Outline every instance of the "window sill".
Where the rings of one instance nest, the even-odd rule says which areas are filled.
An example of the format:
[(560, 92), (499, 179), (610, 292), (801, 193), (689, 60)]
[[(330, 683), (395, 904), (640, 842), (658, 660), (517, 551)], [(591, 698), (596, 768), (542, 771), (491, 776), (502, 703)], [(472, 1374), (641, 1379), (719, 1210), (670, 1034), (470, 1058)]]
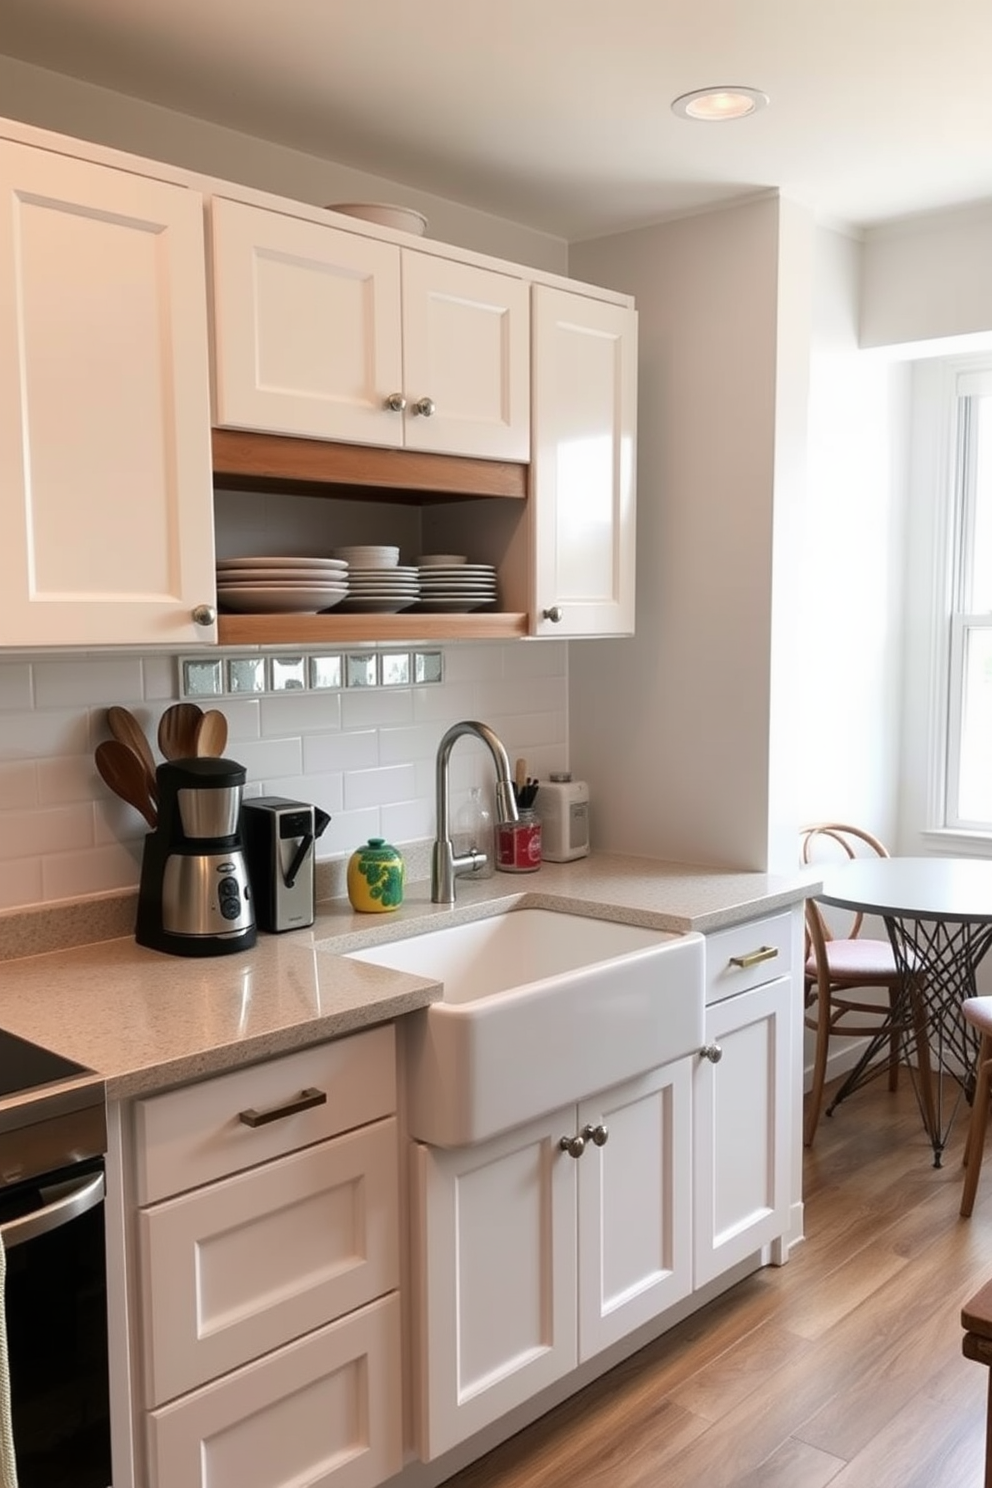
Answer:
[(979, 858), (992, 858), (992, 829), (986, 832), (972, 830), (945, 828), (934, 828), (920, 833), (924, 844), (935, 851)]

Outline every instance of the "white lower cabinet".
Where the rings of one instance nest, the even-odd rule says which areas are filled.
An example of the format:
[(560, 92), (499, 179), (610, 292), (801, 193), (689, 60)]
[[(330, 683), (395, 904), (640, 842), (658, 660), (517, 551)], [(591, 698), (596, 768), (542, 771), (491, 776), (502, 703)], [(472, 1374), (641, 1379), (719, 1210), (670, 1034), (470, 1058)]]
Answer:
[(156, 1488), (281, 1488), (306, 1483), (312, 1488), (374, 1488), (403, 1464), (398, 1167), (394, 1033), (382, 1027), (135, 1103), (133, 1183), (139, 1200), (131, 1220), (137, 1279), (134, 1440), (144, 1446), (145, 1462), (136, 1466), (134, 1482)]
[(418, 1144), (413, 1146), (413, 1268), (420, 1279), (419, 1312), (414, 1323), (414, 1380), (418, 1450), (423, 1459), (432, 1459), (518, 1405), (686, 1295), (691, 1287), (690, 1215), (688, 1206), (691, 1059), (684, 1059), (472, 1148), (441, 1150)]
[(401, 1462), (400, 1337), (399, 1298), (396, 1292), (150, 1414), (148, 1426), (150, 1488), (272, 1488), (371, 1488), (397, 1472)]
[(791, 974), (792, 917), (788, 913), (708, 937), (705, 1047), (694, 1078), (694, 1285), (699, 1288), (789, 1231), (792, 1198), (791, 1155), (799, 1114), (795, 1109), (793, 1035), (797, 994)]

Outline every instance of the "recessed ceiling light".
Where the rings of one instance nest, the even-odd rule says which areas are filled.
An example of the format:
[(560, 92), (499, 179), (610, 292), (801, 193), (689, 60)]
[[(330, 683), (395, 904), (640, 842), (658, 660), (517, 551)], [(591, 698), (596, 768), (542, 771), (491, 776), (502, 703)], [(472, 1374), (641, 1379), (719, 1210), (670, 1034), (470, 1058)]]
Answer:
[(767, 95), (760, 90), (735, 85), (700, 89), (682, 95), (675, 99), (671, 106), (674, 113), (680, 117), (704, 121), (724, 121), (745, 117), (767, 106), (769, 100)]

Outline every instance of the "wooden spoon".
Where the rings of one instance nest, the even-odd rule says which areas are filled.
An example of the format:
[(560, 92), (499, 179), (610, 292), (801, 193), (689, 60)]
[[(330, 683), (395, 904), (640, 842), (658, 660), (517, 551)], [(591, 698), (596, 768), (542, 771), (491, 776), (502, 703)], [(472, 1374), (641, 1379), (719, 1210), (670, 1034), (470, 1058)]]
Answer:
[(211, 709), (204, 712), (198, 723), (195, 736), (195, 753), (199, 756), (209, 756), (218, 757), (222, 756), (227, 742), (228, 732), (228, 724), (225, 716), (220, 710)]
[(170, 706), (161, 717), (158, 730), (158, 741), (161, 752), (167, 760), (187, 759), (196, 756), (196, 733), (203, 713), (197, 704), (185, 702)]
[(149, 792), (153, 801), (158, 800), (157, 787), (156, 766), (153, 754), (143, 729), (136, 718), (128, 709), (118, 706), (112, 706), (107, 709), (107, 723), (114, 738), (133, 751), (140, 759), (146, 773)]
[(126, 745), (116, 739), (100, 742), (95, 751), (95, 760), (100, 775), (112, 791), (139, 811), (150, 827), (155, 828), (157, 824), (157, 812), (149, 791), (147, 775), (141, 759)]

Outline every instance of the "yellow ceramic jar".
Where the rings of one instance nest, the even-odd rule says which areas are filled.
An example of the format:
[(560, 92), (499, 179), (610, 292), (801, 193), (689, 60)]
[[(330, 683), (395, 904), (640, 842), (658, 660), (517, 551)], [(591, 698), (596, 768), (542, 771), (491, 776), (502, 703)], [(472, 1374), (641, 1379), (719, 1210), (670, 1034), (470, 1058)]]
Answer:
[(396, 909), (402, 904), (404, 881), (404, 864), (400, 852), (380, 838), (370, 838), (366, 846), (356, 850), (350, 857), (347, 872), (347, 887), (349, 899), (354, 909), (360, 912), (382, 912)]

